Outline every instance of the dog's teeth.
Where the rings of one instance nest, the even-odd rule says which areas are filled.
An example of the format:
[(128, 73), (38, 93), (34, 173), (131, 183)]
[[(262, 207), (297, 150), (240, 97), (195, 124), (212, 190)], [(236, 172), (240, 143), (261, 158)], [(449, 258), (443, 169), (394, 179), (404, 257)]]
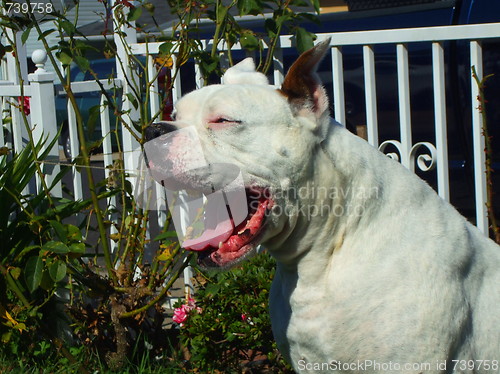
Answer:
[(238, 235), (240, 235), (248, 231), (250, 232), (250, 229), (249, 228), (245, 228), (239, 232), (238, 231)]
[(219, 244), (218, 248), (220, 249), (222, 247), (223, 243), (224, 242), (219, 242)]

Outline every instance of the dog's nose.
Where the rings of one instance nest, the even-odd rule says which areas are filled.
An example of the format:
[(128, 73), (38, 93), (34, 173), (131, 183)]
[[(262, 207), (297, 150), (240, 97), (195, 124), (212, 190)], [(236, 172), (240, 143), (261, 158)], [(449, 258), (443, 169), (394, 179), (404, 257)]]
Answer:
[(146, 141), (149, 141), (154, 139), (164, 134), (165, 134), (178, 130), (178, 128), (174, 125), (168, 122), (158, 122), (146, 127), (144, 133)]

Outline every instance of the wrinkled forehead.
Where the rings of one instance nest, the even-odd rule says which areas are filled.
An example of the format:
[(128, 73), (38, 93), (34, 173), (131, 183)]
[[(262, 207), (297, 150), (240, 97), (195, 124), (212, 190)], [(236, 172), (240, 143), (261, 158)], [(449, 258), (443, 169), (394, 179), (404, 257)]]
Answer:
[(258, 109), (269, 112), (276, 110), (276, 106), (286, 106), (287, 102), (283, 95), (273, 86), (255, 85), (212, 85), (192, 92), (181, 98), (176, 104), (176, 114), (178, 120), (182, 120), (195, 114), (203, 116), (217, 113), (223, 115), (235, 115), (246, 109), (254, 110)]

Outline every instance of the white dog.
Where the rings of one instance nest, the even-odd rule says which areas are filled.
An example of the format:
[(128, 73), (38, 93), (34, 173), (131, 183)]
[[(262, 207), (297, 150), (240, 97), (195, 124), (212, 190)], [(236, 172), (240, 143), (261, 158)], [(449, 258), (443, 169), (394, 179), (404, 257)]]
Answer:
[[(327, 40), (300, 56), (288, 73), (280, 90), (268, 84), (264, 76), (254, 71), (253, 63), (249, 58), (227, 71), (223, 85), (209, 86), (188, 94), (177, 103), (175, 122), (155, 124), (147, 130), (147, 138), (152, 139), (170, 131), (189, 126), (195, 126), (207, 163), (236, 165), (242, 172), (248, 197), (249, 215), (241, 224), (235, 224), (208, 244), (194, 245), (186, 249), (199, 250), (199, 263), (213, 267), (228, 267), (247, 257), (261, 242), (278, 262), (271, 293), (270, 310), (274, 335), (281, 351), (299, 373), (332, 372), (357, 373), (499, 373), (500, 355), (500, 248), (466, 220), (418, 177), (330, 119), (328, 99), (314, 71), (330, 46)], [(202, 180), (180, 173), (191, 163), (189, 152), (173, 146), (162, 158), (176, 169), (171, 173), (184, 185), (202, 184)], [(158, 169), (157, 161), (149, 164)]]

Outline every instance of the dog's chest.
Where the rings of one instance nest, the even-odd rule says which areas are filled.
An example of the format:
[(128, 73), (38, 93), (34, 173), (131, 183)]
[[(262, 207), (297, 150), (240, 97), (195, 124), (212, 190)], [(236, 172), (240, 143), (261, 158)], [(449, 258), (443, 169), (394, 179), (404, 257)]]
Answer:
[[(332, 308), (326, 297), (327, 292), (324, 287), (302, 287), (297, 284), (297, 279), (285, 278), (277, 272), (271, 293), (270, 308), (273, 332), (280, 350), (300, 373), (306, 373), (310, 371), (305, 368), (313, 368), (308, 363), (327, 363), (335, 359), (333, 352), (337, 353), (334, 328), (336, 322), (329, 313), (325, 313), (325, 308)], [(316, 369), (309, 372), (317, 372)]]

